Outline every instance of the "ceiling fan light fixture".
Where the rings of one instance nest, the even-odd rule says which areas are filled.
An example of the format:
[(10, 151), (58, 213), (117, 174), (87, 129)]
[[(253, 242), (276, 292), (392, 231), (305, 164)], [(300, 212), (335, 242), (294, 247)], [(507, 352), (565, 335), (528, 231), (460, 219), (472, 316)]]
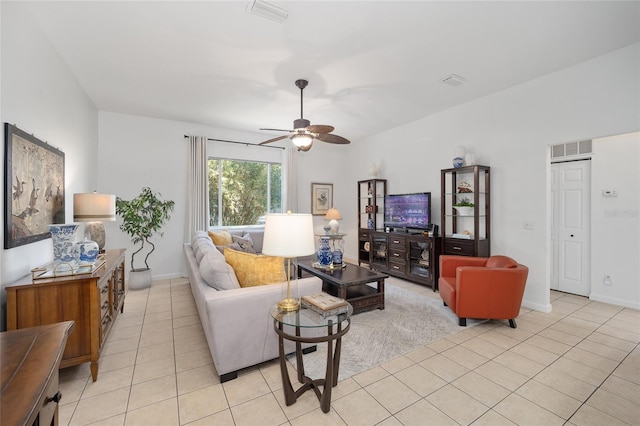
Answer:
[(251, 13), (271, 20), (282, 24), (288, 16), (288, 10), (271, 2), (266, 1), (262, 0), (252, 0), (247, 5), (247, 11)]
[(293, 144), (301, 151), (308, 151), (313, 143), (313, 136), (308, 134), (294, 134), (291, 138)]

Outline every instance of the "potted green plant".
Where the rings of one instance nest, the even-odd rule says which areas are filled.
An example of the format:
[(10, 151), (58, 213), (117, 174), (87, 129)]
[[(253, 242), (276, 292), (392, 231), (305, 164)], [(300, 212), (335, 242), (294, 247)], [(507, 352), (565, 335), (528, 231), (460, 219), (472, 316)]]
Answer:
[(474, 204), (468, 197), (464, 197), (459, 199), (457, 203), (453, 205), (453, 207), (459, 215), (465, 216), (469, 216), (473, 215), (474, 211)]
[[(151, 284), (151, 271), (148, 264), (148, 258), (155, 249), (155, 245), (149, 239), (156, 234), (163, 235), (161, 228), (170, 218), (170, 212), (174, 210), (175, 202), (170, 200), (164, 201), (159, 198), (161, 194), (153, 192), (149, 187), (144, 187), (138, 196), (129, 201), (116, 197), (116, 212), (123, 220), (120, 229), (129, 235), (134, 245), (141, 244), (140, 248), (134, 251), (131, 256), (131, 272), (129, 282), (129, 288), (145, 288)], [(145, 247), (145, 243), (151, 246), (144, 259), (145, 268), (136, 268), (134, 263), (136, 254), (140, 253)]]

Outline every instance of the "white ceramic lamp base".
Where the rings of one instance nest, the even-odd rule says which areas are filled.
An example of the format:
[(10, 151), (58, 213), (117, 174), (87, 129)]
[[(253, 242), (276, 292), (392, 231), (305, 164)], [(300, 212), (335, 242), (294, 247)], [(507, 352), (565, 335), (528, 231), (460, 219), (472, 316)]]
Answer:
[(106, 240), (106, 234), (104, 224), (101, 222), (98, 221), (94, 222), (87, 222), (85, 225), (85, 236), (88, 240), (95, 241), (98, 245), (100, 252), (104, 252), (104, 248)]

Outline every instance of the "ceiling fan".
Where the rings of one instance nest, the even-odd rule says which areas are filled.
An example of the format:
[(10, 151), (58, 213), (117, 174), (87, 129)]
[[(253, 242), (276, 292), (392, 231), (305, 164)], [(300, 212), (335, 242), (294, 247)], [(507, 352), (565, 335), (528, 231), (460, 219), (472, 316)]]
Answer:
[(286, 138), (290, 138), (299, 151), (309, 151), (313, 144), (314, 139), (324, 142), (336, 144), (348, 144), (351, 142), (343, 137), (331, 133), (335, 127), (328, 125), (311, 125), (310, 121), (303, 118), (303, 90), (308, 84), (308, 80), (300, 79), (294, 83), (300, 90), (300, 107), (301, 113), (299, 119), (294, 120), (293, 125), (293, 130), (262, 128), (260, 130), (288, 132), (289, 134), (270, 139), (260, 143), (262, 145), (278, 141)]

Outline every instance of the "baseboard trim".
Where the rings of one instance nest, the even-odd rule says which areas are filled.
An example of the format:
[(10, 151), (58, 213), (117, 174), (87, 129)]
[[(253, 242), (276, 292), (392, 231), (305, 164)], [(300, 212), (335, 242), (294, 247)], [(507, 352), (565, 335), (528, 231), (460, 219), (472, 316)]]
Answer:
[(552, 306), (549, 302), (549, 304), (544, 304), (534, 303), (524, 300), (523, 299), (522, 305), (523, 307), (542, 312), (547, 313), (551, 312), (552, 310)]
[(589, 300), (605, 303), (618, 306), (640, 310), (640, 303), (632, 301), (614, 298), (609, 297), (592, 293), (589, 296)]

